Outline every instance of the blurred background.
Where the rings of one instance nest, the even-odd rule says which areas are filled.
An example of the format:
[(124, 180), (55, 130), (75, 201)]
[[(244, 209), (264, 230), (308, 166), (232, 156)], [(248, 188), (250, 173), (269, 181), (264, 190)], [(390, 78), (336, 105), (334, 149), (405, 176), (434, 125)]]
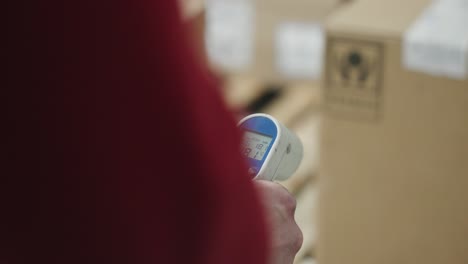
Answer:
[(180, 0), (186, 23), (192, 28), (194, 44), (203, 59), (223, 83), (222, 93), (228, 105), (240, 118), (250, 113), (268, 113), (293, 130), (304, 143), (304, 157), (301, 166), (290, 179), (282, 183), (296, 196), (298, 203), (296, 219), (304, 234), (304, 244), (294, 263), (345, 264), (397, 263), (428, 264), (437, 263), (468, 264), (468, 142), (468, 0), (253, 0)]

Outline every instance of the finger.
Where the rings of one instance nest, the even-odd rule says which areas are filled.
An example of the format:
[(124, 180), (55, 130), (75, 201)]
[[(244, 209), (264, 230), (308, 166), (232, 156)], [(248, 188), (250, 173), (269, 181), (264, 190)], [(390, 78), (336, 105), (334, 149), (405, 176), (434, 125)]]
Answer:
[(261, 188), (261, 192), (262, 191), (272, 199), (278, 199), (282, 205), (285, 209), (288, 214), (294, 215), (297, 207), (297, 203), (295, 197), (290, 193), (288, 189), (279, 183), (263, 180), (254, 180), (257, 186)]

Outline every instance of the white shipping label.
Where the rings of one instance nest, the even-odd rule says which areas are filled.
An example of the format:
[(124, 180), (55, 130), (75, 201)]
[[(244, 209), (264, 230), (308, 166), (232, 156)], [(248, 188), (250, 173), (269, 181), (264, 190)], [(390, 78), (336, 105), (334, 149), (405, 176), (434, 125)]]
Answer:
[(321, 74), (323, 66), (323, 60), (325, 41), (325, 37), (323, 29), (321, 25), (317, 23), (304, 23), (289, 22), (280, 24), (277, 29), (275, 38), (276, 58), (276, 66), (280, 73), (287, 77), (294, 78), (317, 79)]
[(468, 78), (468, 0), (437, 0), (432, 3), (412, 25), (405, 34), (403, 42), (403, 56), (402, 60), (404, 65), (407, 69), (438, 76), (444, 76), (457, 79), (464, 79)]
[(208, 0), (206, 4), (206, 40), (207, 52), (210, 60), (215, 64), (227, 69), (234, 70), (241, 70), (251, 65), (253, 56), (254, 38), (254, 12), (253, 3), (248, 0)]

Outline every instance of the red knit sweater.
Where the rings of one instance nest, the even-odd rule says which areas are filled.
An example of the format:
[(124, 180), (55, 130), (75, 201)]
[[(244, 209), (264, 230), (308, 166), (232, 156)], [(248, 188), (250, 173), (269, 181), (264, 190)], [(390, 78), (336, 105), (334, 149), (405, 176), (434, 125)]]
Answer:
[(259, 203), (239, 152), (239, 136), (233, 119), (226, 109), (208, 72), (196, 60), (179, 18), (175, 0), (82, 0), (76, 1), (50, 0), (34, 1), (12, 0), (8, 15), (7, 85), (4, 89), (7, 109), (2, 128), (7, 133), (2, 149), (6, 155), (1, 173), (0, 196), (0, 264), (38, 263), (61, 264), (110, 263), (258, 264), (266, 263), (268, 237)]

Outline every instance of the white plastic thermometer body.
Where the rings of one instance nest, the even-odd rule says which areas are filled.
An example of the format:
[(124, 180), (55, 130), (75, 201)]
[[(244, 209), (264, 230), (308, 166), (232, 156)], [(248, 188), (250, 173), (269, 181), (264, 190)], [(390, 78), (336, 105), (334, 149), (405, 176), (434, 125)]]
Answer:
[(264, 114), (254, 114), (246, 117), (241, 120), (238, 125), (241, 130), (243, 135), (243, 139), (241, 151), (246, 158), (249, 166), (249, 172), (254, 179), (271, 180), (285, 180), (291, 176), (297, 169), (302, 159), (303, 153), (303, 149), (302, 144), (298, 137), (292, 132), (270, 115)]

